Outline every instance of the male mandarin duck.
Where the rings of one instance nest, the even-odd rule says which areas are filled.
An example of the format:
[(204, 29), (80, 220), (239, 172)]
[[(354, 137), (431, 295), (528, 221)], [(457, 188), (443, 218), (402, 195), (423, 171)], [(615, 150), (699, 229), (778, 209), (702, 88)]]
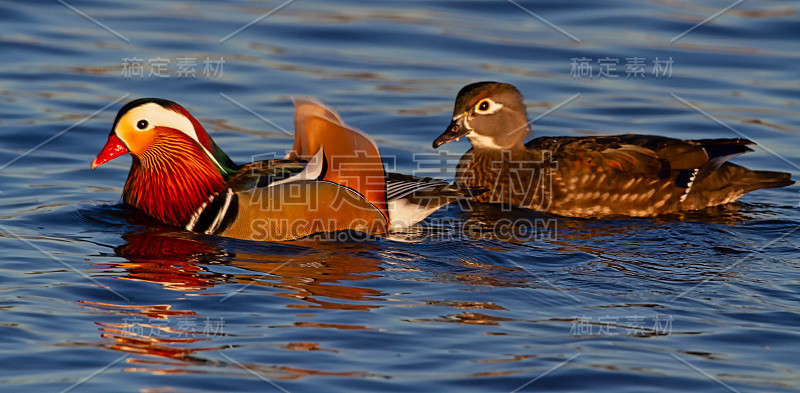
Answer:
[(523, 142), (530, 129), (522, 94), (511, 84), (492, 82), (479, 82), (462, 87), (456, 98), (452, 121), (446, 130), (433, 143), (434, 148), (461, 137), (468, 137), (472, 147), (457, 164), (456, 185), (483, 188), (490, 190), (475, 197), (475, 201), (508, 204), (571, 217), (634, 216), (652, 216), (674, 212), (700, 209), (734, 201), (744, 194), (758, 189), (780, 187), (793, 184), (789, 173), (761, 171), (755, 171), (727, 162), (730, 158), (752, 150), (745, 145), (755, 144), (747, 139), (720, 139), (680, 140), (667, 137), (631, 134), (599, 137), (540, 137), (527, 142)]
[(196, 232), (250, 240), (281, 241), (301, 238), (315, 233), (350, 230), (377, 235), (386, 235), (388, 231), (413, 225), (443, 205), (465, 197), (470, 192), (448, 185), (445, 181), (394, 174), (386, 175), (377, 147), (368, 136), (344, 124), (338, 114), (311, 99), (295, 99), (295, 144), (286, 158), (236, 165), (216, 144), (203, 127), (186, 109), (174, 102), (156, 98), (142, 98), (126, 104), (116, 116), (107, 142), (92, 164), (93, 169), (123, 154), (132, 153), (132, 164), (123, 192), (124, 202), (165, 223)]

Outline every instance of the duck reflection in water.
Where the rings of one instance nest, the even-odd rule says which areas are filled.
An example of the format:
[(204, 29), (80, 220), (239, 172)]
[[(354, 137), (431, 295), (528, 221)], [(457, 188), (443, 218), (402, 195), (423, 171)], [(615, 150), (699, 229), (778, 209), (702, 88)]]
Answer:
[[(160, 284), (166, 289), (189, 292), (203, 291), (220, 284), (239, 284), (272, 287), (286, 290), (277, 295), (301, 300), (311, 304), (291, 306), (299, 308), (354, 309), (378, 308), (378, 304), (351, 304), (352, 301), (379, 301), (382, 293), (373, 289), (339, 284), (346, 282), (355, 282), (377, 277), (373, 272), (381, 271), (379, 259), (363, 257), (364, 252), (377, 247), (367, 242), (340, 242), (308, 240), (294, 241), (290, 243), (272, 243), (252, 242), (201, 235), (170, 229), (155, 229), (151, 228), (128, 233), (122, 237), (127, 242), (115, 248), (115, 253), (128, 261), (115, 266), (126, 269), (126, 273), (121, 279), (146, 281)], [(221, 265), (242, 269), (242, 274), (213, 272), (208, 266)], [(344, 303), (321, 300), (317, 298), (342, 299)]]
[[(630, 276), (668, 281), (685, 281), (686, 276), (677, 272), (693, 271), (698, 262), (716, 265), (723, 270), (730, 262), (730, 257), (744, 251), (717, 246), (731, 243), (726, 237), (741, 238), (736, 233), (736, 227), (770, 214), (770, 206), (763, 204), (749, 204), (737, 201), (729, 204), (711, 207), (701, 210), (664, 215), (654, 218), (619, 217), (604, 220), (562, 217), (515, 207), (502, 208), (495, 204), (469, 202), (457, 219), (460, 225), (443, 225), (449, 228), (434, 228), (442, 231), (455, 227), (457, 233), (448, 235), (455, 238), (488, 241), (485, 246), (495, 251), (516, 250), (509, 245), (531, 248), (530, 257), (523, 258), (526, 268), (536, 270), (540, 260), (547, 267), (557, 266), (558, 271), (578, 270), (585, 274), (602, 266)], [(713, 231), (721, 236), (697, 238), (697, 244), (683, 244), (681, 239), (694, 236), (698, 231)], [(734, 278), (739, 275), (735, 270), (718, 274), (722, 278)], [(560, 256), (559, 260), (546, 259), (551, 251)], [(742, 243), (742, 249), (757, 248), (759, 244), (747, 245)]]
[[(159, 284), (162, 288), (183, 293), (187, 296), (209, 296), (216, 302), (235, 291), (230, 288), (214, 292), (213, 287), (223, 284), (253, 285), (249, 293), (257, 293), (256, 286), (280, 289), (267, 294), (294, 300), (286, 302), (286, 308), (307, 309), (368, 310), (378, 307), (384, 293), (374, 289), (342, 284), (377, 278), (381, 262), (380, 258), (367, 258), (361, 255), (376, 247), (368, 242), (294, 241), (290, 243), (257, 243), (196, 234), (158, 226), (138, 227), (122, 236), (125, 243), (114, 248), (114, 252), (126, 261), (109, 265), (108, 270), (124, 270), (119, 279)], [(215, 351), (229, 348), (225, 322), (221, 317), (202, 315), (191, 310), (180, 310), (173, 304), (133, 305), (129, 303), (118, 304), (83, 301), (81, 306), (121, 317), (113, 322), (97, 321), (103, 339), (110, 340), (100, 345), (111, 350), (160, 358), (156, 360), (141, 358), (128, 358), (127, 362), (142, 366), (127, 371), (154, 371), (154, 365), (158, 373), (188, 373), (187, 367), (219, 362), (197, 354), (198, 352)], [(246, 366), (277, 379), (294, 379), (310, 375), (353, 376), (359, 372), (330, 372), (281, 366), (250, 365)], [(288, 342), (281, 347), (292, 350), (326, 350), (317, 343)], [(346, 329), (368, 329), (362, 326), (347, 325), (321, 326), (297, 320), (295, 326)], [(226, 267), (218, 270), (233, 271), (238, 269), (242, 273), (222, 273), (214, 271), (214, 265)]]
[[(196, 234), (156, 225), (128, 221), (132, 230), (122, 236), (125, 243), (114, 248), (114, 253), (125, 260), (107, 267), (109, 272), (122, 270), (119, 279), (157, 284), (167, 290), (180, 292), (187, 296), (208, 296), (214, 301), (252, 284), (244, 296), (258, 295), (264, 287), (265, 302), (277, 302), (272, 296), (291, 300), (280, 302), (287, 308), (314, 310), (369, 310), (387, 306), (388, 294), (372, 288), (365, 281), (390, 275), (385, 269), (415, 271), (420, 280), (454, 280), (467, 285), (550, 290), (546, 284), (519, 276), (519, 269), (497, 260), (481, 257), (480, 249), (506, 250), (511, 242), (477, 235), (468, 243), (472, 249), (439, 258), (437, 252), (449, 253), (440, 241), (421, 239), (410, 245), (385, 240), (358, 242), (311, 239), (282, 243), (251, 242)], [(230, 348), (236, 340), (228, 336), (223, 321), (173, 304), (155, 304), (141, 305), (82, 302), (84, 307), (119, 316), (116, 320), (96, 322), (105, 341), (99, 344), (111, 350), (157, 358), (130, 357), (127, 362), (138, 366), (128, 370), (164, 373), (204, 372), (196, 366), (221, 366), (218, 356), (204, 356), (199, 353)], [(614, 240), (661, 231), (669, 219), (584, 220), (558, 217), (555, 224), (557, 232), (552, 240), (519, 242), (531, 248), (532, 253), (519, 256), (529, 261), (527, 269), (536, 269), (532, 255), (568, 250), (588, 256), (580, 259), (578, 269), (590, 269), (590, 264), (599, 263), (631, 275), (667, 275), (646, 267), (653, 263), (637, 250), (613, 245)], [(504, 310), (500, 304), (416, 299), (426, 304), (449, 307), (458, 311), (433, 320), (452, 323), (493, 325), (506, 323), (504, 319), (491, 315), (491, 310)], [(499, 219), (549, 219), (554, 217), (521, 209), (505, 212), (493, 205), (476, 203), (452, 217), (490, 234)], [(728, 205), (696, 218), (702, 221), (716, 221), (717, 226), (748, 220), (747, 205)], [(291, 379), (327, 373), (319, 370), (290, 368), (279, 365), (254, 364), (248, 367), (277, 379)], [(364, 326), (313, 323), (298, 313), (294, 327), (346, 329), (371, 329)], [(277, 345), (288, 350), (332, 351), (318, 343), (288, 341)], [(421, 255), (428, 255), (440, 262), (449, 258), (454, 265), (462, 264), (464, 268), (454, 275), (452, 267), (425, 263)], [(570, 261), (562, 261), (565, 266), (547, 277), (555, 282), (570, 277)], [(431, 323), (425, 319), (410, 319), (410, 323)], [(361, 371), (346, 371), (335, 375), (349, 376)], [(475, 233), (465, 232), (462, 236), (469, 237)]]

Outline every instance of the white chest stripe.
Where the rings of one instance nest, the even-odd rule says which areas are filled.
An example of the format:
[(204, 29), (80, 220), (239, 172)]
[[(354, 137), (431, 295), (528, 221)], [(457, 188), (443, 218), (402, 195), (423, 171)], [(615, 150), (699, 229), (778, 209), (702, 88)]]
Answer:
[(192, 215), (190, 220), (185, 227), (188, 231), (193, 231), (198, 219), (209, 203), (213, 202), (215, 195), (211, 195), (208, 200), (208, 201), (203, 203)]
[(226, 198), (224, 204), (219, 211), (212, 224), (204, 233), (209, 234), (215, 233), (222, 221), (226, 214), (231, 203), (232, 198), (234, 194), (233, 190), (229, 188), (227, 189)]
[[(231, 188), (226, 189), (225, 200), (216, 215), (211, 225), (202, 233), (209, 234), (213, 234), (220, 226), (231, 204), (234, 194)], [(210, 196), (207, 202), (204, 202), (192, 215), (189, 222), (184, 228), (189, 231), (194, 231), (197, 222), (204, 212), (207, 207), (212, 203), (219, 194), (215, 194)]]

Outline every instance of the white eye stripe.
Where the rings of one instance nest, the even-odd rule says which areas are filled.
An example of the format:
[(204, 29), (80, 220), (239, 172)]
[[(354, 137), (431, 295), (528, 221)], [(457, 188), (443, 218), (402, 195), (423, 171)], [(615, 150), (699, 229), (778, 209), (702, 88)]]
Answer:
[[(181, 114), (163, 107), (155, 103), (147, 103), (132, 109), (124, 115), (123, 120), (132, 123), (134, 129), (141, 132), (151, 130), (157, 126), (164, 127), (168, 127), (179, 131), (187, 135), (194, 140), (214, 163), (221, 169), (223, 168), (216, 159), (200, 142), (196, 131), (191, 121), (185, 116)], [(137, 123), (141, 120), (145, 120), (149, 123), (145, 129), (141, 130), (137, 127)]]
[[(182, 115), (174, 111), (169, 110), (155, 103), (148, 103), (130, 110), (125, 116), (125, 119), (131, 122), (133, 128), (139, 131), (146, 131), (158, 126), (173, 128), (186, 134), (193, 139), (199, 142), (193, 125), (189, 119)], [(137, 125), (140, 120), (144, 120), (148, 122), (148, 126), (144, 129), (140, 130)]]
[[(493, 114), (497, 112), (503, 108), (503, 105), (496, 102), (488, 98), (487, 98), (478, 102), (475, 107), (475, 111), (477, 114), (484, 115)], [(484, 109), (481, 109), (484, 104), (488, 104), (488, 108)]]

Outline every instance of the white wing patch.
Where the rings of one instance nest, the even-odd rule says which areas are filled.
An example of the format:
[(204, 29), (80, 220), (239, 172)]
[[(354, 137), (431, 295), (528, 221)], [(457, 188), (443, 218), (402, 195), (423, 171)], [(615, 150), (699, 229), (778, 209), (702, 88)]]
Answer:
[(324, 164), (325, 159), (324, 154), (324, 148), (320, 147), (316, 154), (309, 160), (305, 168), (297, 174), (288, 178), (273, 182), (267, 186), (269, 187), (276, 186), (276, 185), (293, 182), (307, 180), (315, 180), (319, 178), (325, 165)]
[(687, 187), (684, 193), (680, 198), (680, 202), (682, 202), (686, 200), (692, 187), (698, 172), (698, 169), (694, 169), (692, 173), (687, 184)]

